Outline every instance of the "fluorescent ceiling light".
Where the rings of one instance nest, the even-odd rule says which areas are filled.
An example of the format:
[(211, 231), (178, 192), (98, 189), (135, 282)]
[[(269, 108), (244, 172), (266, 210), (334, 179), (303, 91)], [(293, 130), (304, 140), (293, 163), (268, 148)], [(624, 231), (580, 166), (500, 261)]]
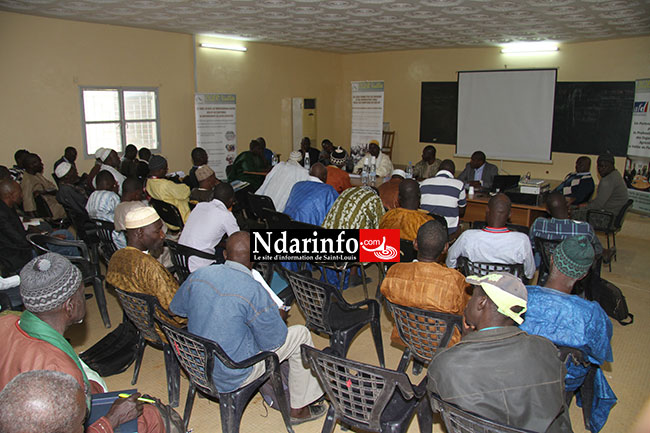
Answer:
[(247, 48), (243, 46), (239, 45), (227, 45), (208, 43), (200, 43), (200, 47), (216, 49), (225, 50), (235, 51), (246, 52)]
[(520, 42), (518, 43), (513, 43), (505, 45), (501, 48), (501, 53), (507, 54), (518, 53), (533, 53), (550, 52), (554, 52), (559, 50), (557, 43), (553, 42)]

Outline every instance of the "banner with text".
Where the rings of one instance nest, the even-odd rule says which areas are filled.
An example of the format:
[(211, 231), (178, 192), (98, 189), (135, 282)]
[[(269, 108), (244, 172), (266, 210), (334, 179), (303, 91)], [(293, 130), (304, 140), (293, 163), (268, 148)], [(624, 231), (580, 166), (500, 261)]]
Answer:
[(231, 165), (236, 156), (236, 94), (195, 94), (195, 107), (197, 146), (205, 149), (208, 155), (208, 164), (215, 172), (217, 178), (226, 179), (226, 166)]
[(359, 161), (367, 150), (368, 143), (373, 140), (377, 140), (381, 149), (382, 143), (383, 120), (384, 98), (384, 81), (355, 81), (351, 83), (352, 108), (351, 135), (351, 155), (355, 163)]
[(634, 200), (633, 209), (650, 214), (650, 112), (649, 108), (650, 102), (650, 79), (640, 79), (635, 82), (635, 94), (632, 120), (624, 178), (628, 186), (629, 198)]

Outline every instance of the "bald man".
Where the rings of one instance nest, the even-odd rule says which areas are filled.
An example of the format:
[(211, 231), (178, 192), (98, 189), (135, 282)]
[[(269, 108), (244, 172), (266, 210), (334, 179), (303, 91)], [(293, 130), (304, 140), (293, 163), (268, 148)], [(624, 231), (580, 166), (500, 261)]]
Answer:
[[(321, 417), (325, 412), (324, 406), (314, 403), (323, 393), (316, 379), (302, 363), (300, 352), (301, 343), (313, 346), (310, 332), (302, 325), (287, 327), (281, 317), (277, 306), (266, 291), (252, 276), (250, 256), (250, 234), (239, 231), (229, 237), (226, 245), (225, 264), (204, 267), (192, 273), (179, 289), (170, 306), (171, 312), (188, 318), (188, 331), (217, 342), (232, 359), (240, 361), (264, 351), (274, 351), (281, 361), (289, 360), (289, 387), (292, 425)], [(220, 392), (230, 392), (250, 383), (264, 373), (265, 367), (263, 361), (245, 369), (230, 369), (216, 361), (213, 372), (213, 378)]]
[(498, 263), (503, 264), (524, 264), (524, 275), (529, 279), (533, 277), (536, 269), (535, 262), (529, 238), (525, 234), (511, 231), (505, 226), (511, 214), (511, 201), (505, 194), (497, 194), (489, 200), (486, 215), (487, 226), (480, 230), (468, 230), (462, 233), (449, 250), (446, 262), (447, 266), (451, 268), (456, 267), (458, 257), (463, 256), (474, 262)]
[(295, 220), (315, 225), (322, 225), (327, 214), (339, 195), (331, 185), (326, 184), (328, 172), (326, 167), (320, 163), (315, 163), (310, 170), (309, 180), (296, 183), (293, 187), (290, 194), (283, 212)]

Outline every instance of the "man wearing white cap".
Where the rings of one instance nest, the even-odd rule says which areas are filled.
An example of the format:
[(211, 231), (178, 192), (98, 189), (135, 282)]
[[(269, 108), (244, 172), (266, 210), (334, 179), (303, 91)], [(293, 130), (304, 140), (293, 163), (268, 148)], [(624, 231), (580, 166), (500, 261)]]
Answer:
[(298, 163), (302, 158), (301, 152), (297, 151), (292, 151), (287, 162), (280, 162), (267, 174), (263, 183), (260, 188), (255, 193), (259, 195), (265, 195), (269, 197), (273, 200), (276, 210), (280, 212), (284, 211), (286, 203), (289, 197), (291, 190), (296, 183), (309, 180), (309, 172)]
[(178, 283), (171, 273), (159, 262), (152, 255), (162, 250), (165, 237), (163, 230), (163, 223), (156, 211), (151, 207), (143, 207), (131, 210), (126, 216), (125, 223), (127, 235), (127, 247), (119, 250), (114, 253), (108, 265), (106, 281), (110, 284), (124, 291), (148, 294), (157, 297), (163, 308), (168, 309), (170, 303), (178, 288)]
[[(116, 152), (111, 149), (103, 148), (98, 150), (95, 154), (96, 158), (101, 161), (100, 167), (96, 174), (102, 170), (106, 170), (110, 172), (118, 184), (118, 194), (121, 194), (122, 188), (122, 184), (126, 177), (119, 171), (120, 163), (120, 159)], [(96, 186), (95, 180), (93, 178), (93, 186)]]
[(213, 199), (215, 186), (220, 182), (216, 177), (215, 172), (206, 164), (195, 169), (194, 176), (198, 186), (191, 190), (189, 198), (190, 202), (209, 202)]
[(79, 178), (75, 166), (65, 161), (63, 161), (56, 166), (55, 175), (59, 181), (59, 189), (56, 195), (56, 199), (65, 207), (70, 209), (76, 213), (82, 215), (86, 213), (85, 207), (88, 199), (88, 196), (83, 188), (77, 185)]
[(557, 349), (548, 339), (527, 334), (515, 326), (524, 322), (523, 316), (527, 306), (527, 290), (518, 278), (506, 273), (494, 273), (483, 277), (471, 276), (466, 278), (467, 282), (474, 285), (473, 294), (465, 309), (463, 317), (464, 336), (458, 344), (436, 354), (429, 365), (427, 389), (437, 395), (443, 400), (456, 405), (463, 409), (506, 425), (537, 432), (571, 432), (570, 420), (564, 397), (564, 377), (566, 370), (558, 355)]

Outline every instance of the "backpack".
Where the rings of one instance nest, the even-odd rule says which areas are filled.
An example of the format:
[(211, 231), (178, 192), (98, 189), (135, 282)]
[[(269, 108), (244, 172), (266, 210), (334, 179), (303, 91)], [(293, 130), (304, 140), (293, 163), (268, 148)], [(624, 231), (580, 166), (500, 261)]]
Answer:
[(170, 406), (162, 403), (160, 399), (145, 394), (143, 397), (151, 399), (155, 401), (155, 403), (149, 403), (152, 405), (159, 411), (165, 427), (165, 433), (186, 433), (187, 431), (184, 426), (184, 422), (178, 413)]
[(602, 278), (594, 278), (590, 288), (591, 290), (587, 292), (590, 299), (598, 302), (606, 313), (611, 317), (618, 321), (621, 325), (625, 326), (633, 323), (634, 316), (629, 312), (625, 297), (620, 289), (612, 283)]
[(130, 321), (125, 320), (116, 328), (91, 347), (79, 355), (82, 360), (102, 377), (113, 375), (123, 372), (134, 362), (136, 357), (138, 344), (140, 339), (139, 332)]

